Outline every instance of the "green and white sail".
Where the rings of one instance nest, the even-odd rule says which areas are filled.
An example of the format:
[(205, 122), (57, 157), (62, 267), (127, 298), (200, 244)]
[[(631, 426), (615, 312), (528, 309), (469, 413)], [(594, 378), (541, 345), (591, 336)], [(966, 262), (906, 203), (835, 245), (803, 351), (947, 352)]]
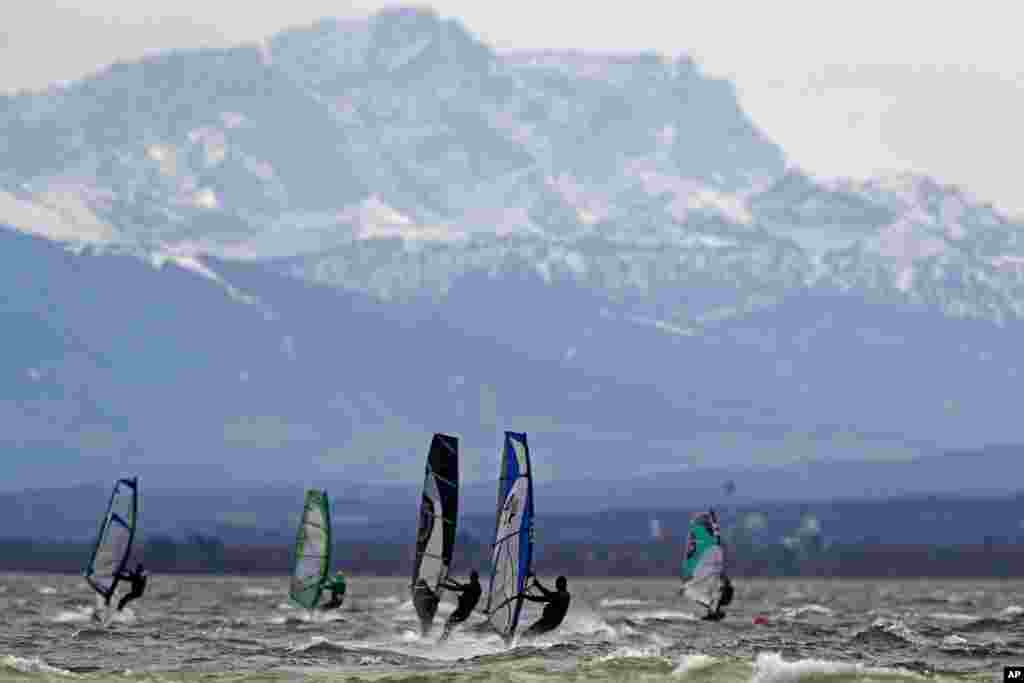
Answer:
[(91, 587), (100, 595), (106, 598), (113, 596), (131, 551), (138, 519), (138, 478), (118, 479), (115, 484), (99, 527), (87, 565), (83, 571), (83, 575)]
[(711, 610), (716, 609), (721, 593), (722, 576), (725, 571), (725, 558), (718, 521), (713, 509), (696, 515), (690, 521), (685, 557), (682, 564), (681, 577), (684, 582), (684, 591), (686, 596)]
[(308, 609), (314, 609), (318, 604), (326, 577), (330, 570), (332, 542), (331, 523), (327, 492), (318, 490), (308, 490), (306, 496), (293, 551), (293, 565), (289, 595), (294, 602)]

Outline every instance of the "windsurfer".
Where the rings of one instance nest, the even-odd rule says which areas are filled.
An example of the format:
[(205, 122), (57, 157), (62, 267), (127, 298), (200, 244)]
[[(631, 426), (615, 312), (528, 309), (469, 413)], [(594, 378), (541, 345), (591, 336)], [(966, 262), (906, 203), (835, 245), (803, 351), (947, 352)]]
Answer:
[[(130, 582), (130, 591), (120, 599), (117, 609), (120, 612), (127, 604), (133, 600), (143, 596), (148, 581), (148, 577), (145, 573), (144, 568), (142, 563), (138, 563), (135, 569), (129, 573), (122, 573), (118, 574), (119, 578)], [(109, 605), (109, 596), (107, 599)]]
[(321, 606), (321, 610), (339, 609), (342, 605), (346, 591), (346, 582), (345, 577), (342, 571), (338, 570), (333, 578), (325, 580), (322, 585), (323, 589), (331, 591), (331, 597), (329, 601)]
[(708, 613), (701, 619), (711, 621), (718, 621), (725, 617), (725, 613), (720, 609), (730, 604), (733, 598), (734, 590), (731, 581), (727, 576), (723, 575), (721, 579), (720, 598), (713, 611), (709, 608)]
[(482, 593), (478, 571), (474, 570), (470, 573), (469, 582), (462, 584), (448, 578), (439, 585), (444, 588), (460, 593), (456, 610), (447, 619), (441, 640), (446, 640), (456, 625), (468, 619), (478, 603)]
[(556, 590), (552, 591), (544, 587), (534, 574), (532, 585), (542, 592), (539, 596), (523, 593), (522, 597), (532, 602), (545, 604), (541, 618), (527, 629), (522, 636), (527, 638), (538, 636), (553, 630), (561, 624), (569, 608), (571, 596), (567, 589), (567, 578), (561, 575), (556, 579), (555, 586)]

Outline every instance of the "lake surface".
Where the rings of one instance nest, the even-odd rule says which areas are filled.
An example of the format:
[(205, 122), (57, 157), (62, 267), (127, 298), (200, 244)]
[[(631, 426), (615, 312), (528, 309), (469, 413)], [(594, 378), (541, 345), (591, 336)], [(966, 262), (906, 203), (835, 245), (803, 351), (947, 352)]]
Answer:
[[(759, 683), (930, 680), (1002, 681), (1002, 666), (1024, 663), (1024, 580), (994, 581), (905, 580), (897, 581), (807, 580), (735, 580), (736, 596), (725, 620), (717, 623), (700, 622), (701, 609), (677, 595), (678, 581), (642, 579), (569, 580), (573, 606), (560, 630), (536, 641), (505, 647), (499, 637), (473, 625), (484, 620), (475, 616), (445, 644), (436, 643), (442, 619), (455, 607), (450, 593), (442, 601), (436, 634), (421, 638), (405, 579), (350, 577), (348, 601), (340, 612), (311, 614), (289, 604), (285, 577), (152, 576), (147, 594), (104, 626), (94, 621), (96, 601), (81, 576), (0, 575), (0, 680), (35, 681), (292, 681), (554, 681), (755, 681)], [(524, 627), (539, 616), (539, 609), (528, 603), (521, 623)], [(767, 624), (754, 624), (755, 617), (766, 617)]]

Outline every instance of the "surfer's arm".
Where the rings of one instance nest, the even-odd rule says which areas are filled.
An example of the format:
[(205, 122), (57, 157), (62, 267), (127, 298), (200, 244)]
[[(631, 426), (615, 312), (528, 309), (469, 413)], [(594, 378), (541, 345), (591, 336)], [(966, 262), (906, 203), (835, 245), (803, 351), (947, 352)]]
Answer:
[(555, 591), (552, 591), (544, 587), (539, 581), (535, 575), (533, 577), (533, 586), (540, 590), (542, 594), (545, 598), (549, 598), (555, 594)]

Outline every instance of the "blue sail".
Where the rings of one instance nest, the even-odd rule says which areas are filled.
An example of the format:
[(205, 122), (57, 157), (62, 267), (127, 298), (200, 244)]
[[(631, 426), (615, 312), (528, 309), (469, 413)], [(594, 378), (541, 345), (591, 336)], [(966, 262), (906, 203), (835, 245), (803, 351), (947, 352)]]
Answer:
[(515, 635), (527, 582), (532, 573), (533, 527), (534, 510), (532, 476), (526, 433), (506, 432), (499, 478), (494, 544), (492, 548), (491, 565), (492, 573), (487, 606), (488, 619), (493, 627), (508, 641)]
[(138, 502), (138, 478), (118, 479), (115, 484), (98, 530), (88, 562), (82, 573), (90, 585), (98, 594), (108, 598), (114, 593), (131, 551), (137, 524)]

